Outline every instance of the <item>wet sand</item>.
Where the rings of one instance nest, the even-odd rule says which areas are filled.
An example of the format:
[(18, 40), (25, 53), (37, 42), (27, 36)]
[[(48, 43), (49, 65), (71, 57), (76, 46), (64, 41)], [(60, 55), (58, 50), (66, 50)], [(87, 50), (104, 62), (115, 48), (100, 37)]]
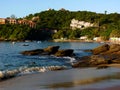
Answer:
[[(57, 71), (50, 71), (42, 73), (31, 74), (27, 75), (19, 76), (18, 77), (7, 80), (0, 82), (0, 90), (114, 90), (112, 89), (116, 90), (118, 89), (120, 90), (120, 68), (113, 68), (101, 69), (99, 70), (95, 68), (86, 68), (82, 69), (73, 69)], [(114, 89), (115, 88), (117, 89)]]

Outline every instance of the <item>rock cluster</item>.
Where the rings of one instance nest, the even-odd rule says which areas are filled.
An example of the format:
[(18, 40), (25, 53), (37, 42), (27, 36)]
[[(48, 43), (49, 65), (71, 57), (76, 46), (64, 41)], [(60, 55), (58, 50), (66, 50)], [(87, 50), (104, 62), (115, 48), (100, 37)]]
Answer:
[(92, 53), (94, 53), (90, 56), (86, 56), (79, 58), (78, 62), (75, 63), (71, 66), (74, 67), (95, 67), (93, 66), (97, 67), (96, 66), (100, 68), (105, 68), (108, 66), (102, 66), (105, 65), (116, 63), (116, 64), (120, 63), (120, 45), (119, 44), (115, 44), (107, 45), (109, 44), (105, 44), (103, 45), (98, 47), (91, 50)]
[[(92, 55), (90, 56), (86, 56), (78, 58), (77, 57), (77, 62), (73, 63), (72, 62), (72, 67), (76, 68), (77, 67), (96, 67), (97, 65), (98, 69), (100, 68), (104, 68), (108, 67), (103, 65), (105, 65), (117, 63), (117, 64), (120, 63), (120, 45), (118, 44), (114, 44), (108, 45), (110, 44), (105, 44), (103, 45), (88, 51), (92, 52)], [(48, 47), (43, 49), (39, 49), (26, 51), (20, 52), (24, 55), (54, 55), (58, 57), (67, 56), (72, 56), (74, 55), (73, 51), (75, 51), (71, 49), (59, 50), (59, 46), (50, 46)]]
[(38, 49), (26, 51), (21, 52), (21, 54), (26, 55), (31, 55), (29, 56), (34, 55), (51, 55), (60, 56), (58, 57), (63, 56), (72, 56), (73, 55), (73, 51), (75, 51), (71, 49), (59, 50), (59, 46), (49, 46), (46, 48), (42, 49)]

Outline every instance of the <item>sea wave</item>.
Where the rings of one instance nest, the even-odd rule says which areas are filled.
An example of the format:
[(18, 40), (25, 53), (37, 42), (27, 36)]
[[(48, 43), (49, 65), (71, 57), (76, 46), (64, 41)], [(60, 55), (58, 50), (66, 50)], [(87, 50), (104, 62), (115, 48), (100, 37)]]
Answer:
[(29, 67), (31, 68), (23, 67), (18, 69), (12, 70), (0, 71), (0, 80), (2, 80), (14, 77), (22, 75), (30, 73), (29, 74), (31, 73), (40, 72), (52, 71), (61, 70), (67, 69), (67, 67), (65, 66), (46, 66), (44, 67)]

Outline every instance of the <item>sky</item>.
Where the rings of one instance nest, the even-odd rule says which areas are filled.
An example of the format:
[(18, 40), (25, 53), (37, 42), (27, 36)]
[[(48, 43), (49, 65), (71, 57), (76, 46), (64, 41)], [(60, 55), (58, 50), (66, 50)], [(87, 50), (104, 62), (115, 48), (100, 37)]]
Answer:
[(76, 11), (90, 11), (100, 13), (104, 13), (106, 11), (109, 13), (120, 13), (120, 0), (1, 0), (0, 3), (0, 18), (4, 18), (9, 17), (12, 15), (14, 15), (18, 18), (21, 17), (21, 18), (26, 16), (30, 14), (38, 13), (42, 11), (44, 11), (50, 8), (53, 9), (58, 10), (62, 8), (67, 9), (65, 10)]

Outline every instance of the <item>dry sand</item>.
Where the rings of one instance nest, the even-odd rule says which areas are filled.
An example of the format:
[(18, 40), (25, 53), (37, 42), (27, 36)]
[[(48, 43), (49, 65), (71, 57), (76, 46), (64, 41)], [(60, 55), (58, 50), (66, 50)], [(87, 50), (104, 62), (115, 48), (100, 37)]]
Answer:
[[(0, 82), (0, 90), (113, 90), (115, 88), (114, 90), (120, 90), (120, 86), (119, 88), (120, 83), (120, 79), (112, 79), (112, 77), (110, 78), (108, 77), (107, 79), (107, 76), (112, 75), (116, 73), (120, 72), (120, 68), (110, 68), (97, 70), (96, 68), (86, 68), (84, 69), (74, 69), (58, 71), (50, 71), (42, 73), (38, 73), (34, 74), (25, 75), (14, 78), (4, 81)], [(116, 87), (113, 86), (118, 86)]]

